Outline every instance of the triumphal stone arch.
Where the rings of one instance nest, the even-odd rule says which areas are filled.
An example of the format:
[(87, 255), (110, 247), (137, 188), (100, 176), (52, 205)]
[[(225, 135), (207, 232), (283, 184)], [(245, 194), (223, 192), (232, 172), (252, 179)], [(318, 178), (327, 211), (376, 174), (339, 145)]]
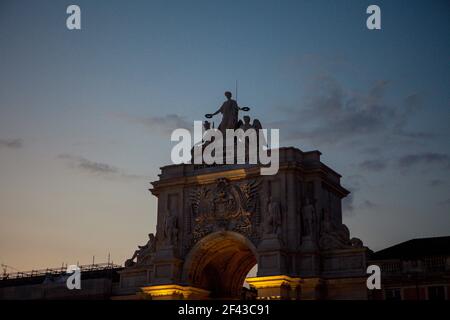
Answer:
[[(321, 162), (319, 151), (304, 152), (296, 148), (279, 148), (279, 169), (276, 175), (261, 175), (259, 165), (243, 164), (206, 165), (191, 164), (169, 165), (161, 168), (159, 179), (152, 183), (151, 193), (158, 198), (156, 235), (150, 234), (147, 245), (139, 246), (134, 255), (125, 263), (126, 268), (121, 272), (120, 293), (122, 298), (180, 299), (241, 298), (242, 289), (245, 279), (259, 299), (366, 299), (366, 261), (367, 249), (359, 239), (350, 237), (349, 231), (342, 221), (341, 200), (350, 193), (340, 183), (340, 175)], [(257, 263), (257, 277), (246, 278), (247, 274)]]

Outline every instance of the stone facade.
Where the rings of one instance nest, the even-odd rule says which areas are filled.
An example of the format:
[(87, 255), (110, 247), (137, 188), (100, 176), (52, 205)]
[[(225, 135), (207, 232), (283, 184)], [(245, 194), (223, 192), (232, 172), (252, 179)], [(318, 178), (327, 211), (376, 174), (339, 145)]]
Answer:
[(319, 151), (304, 152), (295, 148), (280, 148), (279, 172), (272, 176), (260, 175), (259, 165), (224, 165), (210, 166), (189, 164), (164, 166), (158, 180), (152, 183), (151, 193), (158, 198), (157, 229), (154, 241), (141, 248), (142, 254), (137, 253), (137, 261), (127, 261), (126, 267), (121, 273), (120, 295), (126, 296), (132, 294), (136, 297), (157, 299), (168, 298), (181, 299), (238, 297), (246, 276), (251, 268), (258, 263), (257, 278), (248, 279), (251, 286), (258, 289), (258, 299), (366, 299), (365, 274), (367, 250), (359, 239), (350, 238), (349, 230), (342, 223), (341, 200), (350, 193), (340, 185), (340, 175), (321, 162)]

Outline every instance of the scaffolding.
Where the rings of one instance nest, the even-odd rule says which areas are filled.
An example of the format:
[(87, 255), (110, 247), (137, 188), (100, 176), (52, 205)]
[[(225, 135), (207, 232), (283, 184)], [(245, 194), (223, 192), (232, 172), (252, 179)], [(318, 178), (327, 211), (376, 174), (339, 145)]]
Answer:
[[(21, 279), (38, 277), (47, 276), (56, 276), (65, 275), (67, 272), (67, 264), (65, 267), (64, 265), (58, 268), (50, 268), (37, 270), (25, 271), (19, 271), (11, 273), (6, 272), (6, 265), (1, 265), (5, 267), (3, 273), (0, 277), (0, 281), (4, 280), (15, 279)], [(100, 263), (96, 264), (82, 265), (78, 266), (81, 272), (87, 272), (108, 270), (121, 269), (122, 266), (111, 263)]]

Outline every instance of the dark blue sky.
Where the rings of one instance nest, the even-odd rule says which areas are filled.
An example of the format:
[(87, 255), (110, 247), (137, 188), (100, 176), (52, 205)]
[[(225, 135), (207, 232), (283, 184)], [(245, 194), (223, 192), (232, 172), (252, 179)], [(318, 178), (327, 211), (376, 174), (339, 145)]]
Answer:
[[(0, 260), (21, 269), (57, 265), (63, 262), (89, 262), (92, 255), (105, 259), (109, 250), (119, 263), (132, 253), (136, 244), (144, 242), (148, 231), (154, 231), (156, 200), (147, 192), (148, 182), (155, 179), (160, 166), (168, 164), (171, 145), (168, 133), (176, 127), (188, 125), (220, 106), (225, 89), (234, 91), (235, 81), (239, 81), (239, 104), (252, 107), (250, 115), (259, 118), (265, 127), (281, 128), (281, 145), (323, 151), (323, 161), (343, 175), (343, 183), (353, 194), (345, 203), (344, 218), (352, 233), (374, 250), (418, 236), (448, 235), (450, 228), (450, 128), (450, 1), (111, 1), (0, 1), (0, 7)], [(69, 31), (66, 27), (66, 9), (69, 4), (79, 4), (82, 14), (82, 31)], [(371, 4), (380, 5), (382, 15), (382, 30), (370, 31), (366, 28), (366, 7)]]

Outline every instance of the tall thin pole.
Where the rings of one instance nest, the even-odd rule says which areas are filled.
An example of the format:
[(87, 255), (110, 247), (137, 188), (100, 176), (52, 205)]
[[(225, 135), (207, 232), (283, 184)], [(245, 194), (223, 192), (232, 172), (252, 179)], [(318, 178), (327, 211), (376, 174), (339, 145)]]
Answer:
[(236, 80), (235, 83), (235, 93), (236, 97), (235, 99), (237, 103), (238, 100), (238, 80)]

